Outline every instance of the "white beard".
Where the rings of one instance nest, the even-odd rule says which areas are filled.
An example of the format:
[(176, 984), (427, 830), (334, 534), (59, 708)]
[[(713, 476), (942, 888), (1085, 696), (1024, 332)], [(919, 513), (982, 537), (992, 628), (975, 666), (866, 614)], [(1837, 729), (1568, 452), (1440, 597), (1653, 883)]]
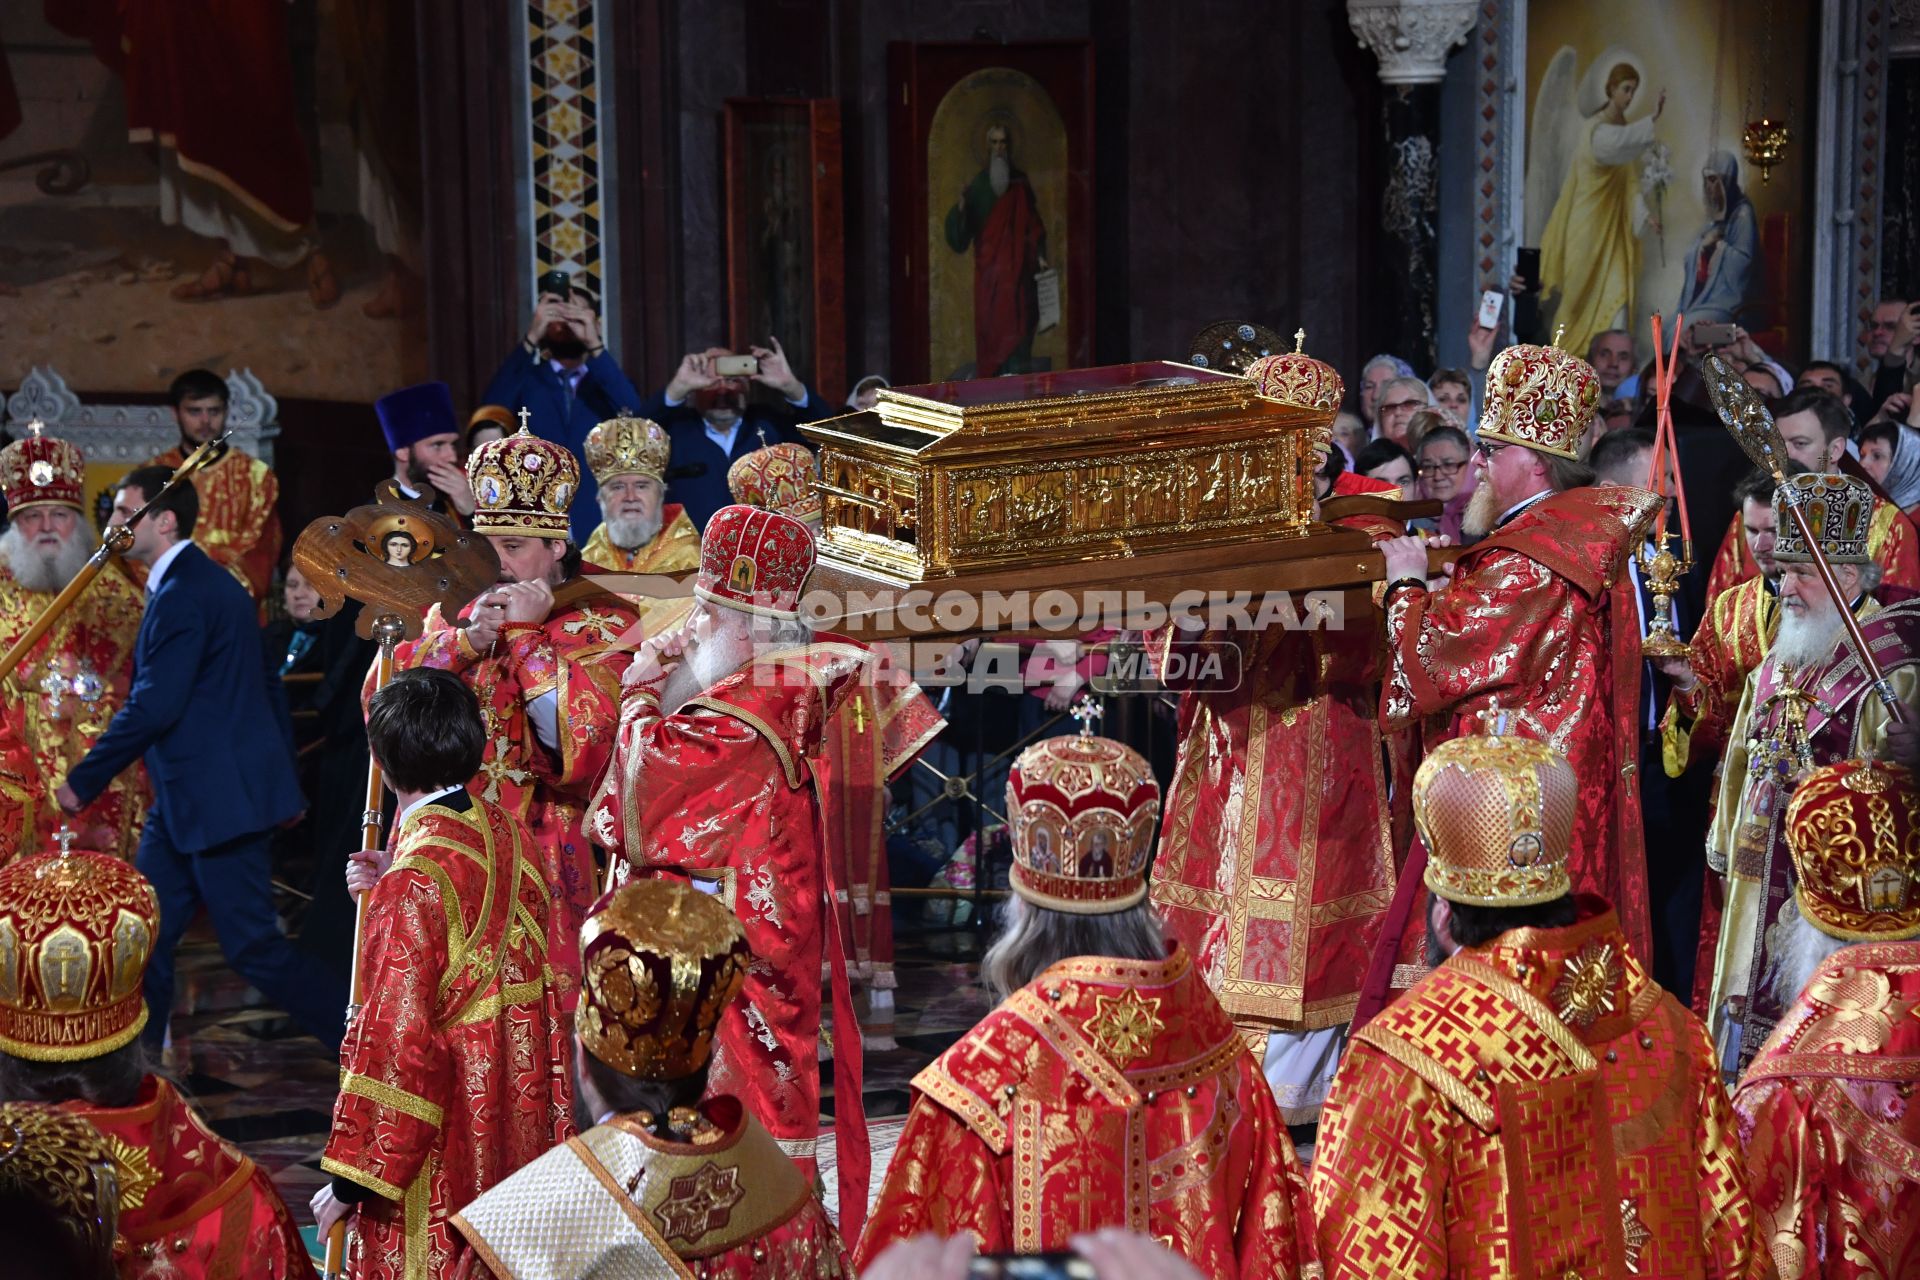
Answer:
[(633, 552), (648, 546), (659, 533), (662, 525), (661, 516), (657, 513), (650, 518), (617, 518), (607, 513), (603, 506), (603, 518), (610, 539), (614, 545), (624, 551)]
[(1792, 1006), (1816, 970), (1835, 954), (1849, 945), (1845, 940), (1824, 933), (1800, 913), (1796, 899), (1789, 899), (1782, 908), (1778, 924), (1771, 931), (1779, 940), (1771, 958), (1764, 979), (1784, 1009)]
[(989, 176), (991, 188), (996, 196), (1004, 195), (1010, 184), (1011, 169), (1009, 159), (1003, 155), (992, 156), (989, 162)]
[(29, 591), (52, 594), (61, 591), (85, 565), (92, 551), (76, 534), (51, 553), (31, 546), (18, 527), (10, 527), (0, 537), (0, 558), (22, 588)]
[(1769, 659), (1792, 667), (1825, 665), (1835, 654), (1841, 646), (1845, 623), (1836, 610), (1830, 609), (1822, 614), (1814, 615), (1782, 607), (1778, 635), (1770, 651)]
[(752, 635), (721, 632), (713, 635), (704, 643), (689, 646), (683, 660), (669, 671), (661, 696), (662, 707), (670, 715), (689, 699), (702, 693), (732, 674), (753, 657)]
[(1493, 529), (1501, 513), (1491, 483), (1482, 482), (1475, 490), (1462, 514), (1461, 522), (1463, 534), (1476, 539), (1486, 536)]

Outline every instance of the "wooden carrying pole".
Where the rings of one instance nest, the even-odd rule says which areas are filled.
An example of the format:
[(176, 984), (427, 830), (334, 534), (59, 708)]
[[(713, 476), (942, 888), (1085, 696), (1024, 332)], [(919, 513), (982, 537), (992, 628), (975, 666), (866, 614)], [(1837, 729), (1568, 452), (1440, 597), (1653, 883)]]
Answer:
[(180, 464), (159, 492), (150, 499), (123, 525), (109, 525), (99, 546), (83, 567), (0, 659), (0, 683), (11, 676), (26, 656), (57, 620), (77, 601), (113, 557), (125, 554), (133, 545), (133, 529), (166, 494), (206, 464), (216, 447), (226, 442), (227, 434), (201, 445)]

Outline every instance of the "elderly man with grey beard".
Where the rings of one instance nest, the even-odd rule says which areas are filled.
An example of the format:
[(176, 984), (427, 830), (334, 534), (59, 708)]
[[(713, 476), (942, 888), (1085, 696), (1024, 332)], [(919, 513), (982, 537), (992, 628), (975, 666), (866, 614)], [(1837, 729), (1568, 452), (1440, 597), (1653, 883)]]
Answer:
[[(1881, 606), (1872, 596), (1879, 572), (1866, 549), (1873, 496), (1864, 481), (1839, 475), (1811, 473), (1789, 477), (1773, 496), (1781, 615), (1777, 637), (1765, 660), (1749, 676), (1731, 728), (1707, 855), (1710, 867), (1725, 877), (1724, 907), (1707, 1016), (1721, 1049), (1723, 1070), (1731, 1075), (1751, 1060), (1784, 1012), (1785, 997), (1763, 981), (1782, 946), (1794, 910), (1785, 824), (1793, 785), (1810, 771), (1848, 759), (1886, 755), (1889, 727), (1920, 709), (1920, 599)], [(1898, 717), (1881, 702), (1849, 645), (1840, 609), (1819, 580), (1810, 547), (1786, 509), (1790, 498), (1801, 504), (1843, 594), (1901, 709)]]
[[(121, 703), (131, 683), (133, 650), (143, 611), (141, 593), (122, 572), (109, 567), (32, 647), (11, 680), (0, 716), (0, 754), (39, 791), (84, 758)], [(73, 443), (42, 435), (36, 423), (30, 435), (0, 450), (0, 480), (12, 524), (0, 538), (0, 649), (10, 648), (85, 565), (95, 546), (82, 518), (85, 458)], [(86, 847), (128, 858), (137, 846), (149, 794), (138, 764), (119, 777), (72, 822)], [(63, 819), (57, 805), (37, 805), (32, 828), (21, 835), (29, 853), (44, 849)], [(16, 851), (0, 847), (0, 863)]]
[(1756, 1211), (1782, 1280), (1909, 1275), (1920, 1252), (1920, 1162), (1915, 1159), (1920, 1113), (1909, 1100), (1920, 1073), (1920, 1022), (1909, 1013), (1920, 1001), (1920, 789), (1908, 769), (1876, 761), (1851, 760), (1816, 770), (1796, 787), (1784, 824), (1794, 870), (1793, 908), (1766, 980), (1789, 1011), (1741, 1081), (1732, 1101)]
[(680, 504), (664, 502), (664, 476), (671, 451), (668, 433), (651, 419), (622, 416), (600, 423), (587, 434), (583, 458), (595, 477), (603, 520), (580, 550), (585, 563), (615, 573), (682, 574), (698, 568), (700, 535)]
[[(781, 513), (734, 504), (718, 510), (705, 528), (694, 605), (685, 622), (642, 643), (626, 673), (613, 759), (588, 811), (587, 834), (608, 852), (612, 880), (682, 877), (723, 896), (739, 917), (753, 956), (740, 1000), (720, 1019), (711, 1089), (738, 1097), (811, 1177), (820, 1122), (820, 1041), (823, 962), (832, 959), (836, 1038), (834, 1061), (842, 1231), (856, 1239), (867, 1188), (866, 1129), (856, 1083), (860, 1046), (841, 946), (828, 927), (838, 889), (827, 851), (848, 839), (837, 798), (849, 774), (866, 767), (894, 777), (944, 724), (915, 684), (883, 680), (879, 655), (844, 638), (814, 634), (800, 615), (801, 593), (816, 556), (809, 526)], [(841, 702), (862, 686), (875, 696), (873, 719), (850, 735), (834, 727)]]

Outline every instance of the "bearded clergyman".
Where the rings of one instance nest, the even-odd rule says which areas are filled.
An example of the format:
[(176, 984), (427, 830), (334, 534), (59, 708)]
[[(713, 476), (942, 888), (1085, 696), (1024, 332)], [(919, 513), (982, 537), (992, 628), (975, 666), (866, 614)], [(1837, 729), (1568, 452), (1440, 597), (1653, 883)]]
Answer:
[[(0, 762), (22, 777), (60, 779), (87, 753), (124, 698), (132, 679), (132, 653), (143, 610), (140, 591), (119, 573), (102, 573), (34, 646), (7, 681), (0, 716)], [(31, 434), (0, 451), (0, 490), (4, 490), (10, 523), (0, 542), (0, 650), (9, 649), (85, 565), (95, 545), (83, 521), (85, 457), (71, 442), (42, 435), (37, 424)], [(143, 768), (135, 764), (72, 821), (88, 847), (128, 858), (136, 848), (148, 798)], [(23, 834), (28, 853), (44, 849), (64, 816), (54, 804), (33, 805), (33, 829)], [(0, 849), (0, 863), (14, 851)]]
[(1820, 582), (1811, 547), (1788, 512), (1789, 502), (1799, 502), (1869, 647), (1909, 719), (1920, 706), (1920, 600), (1882, 606), (1871, 597), (1879, 572), (1869, 554), (1868, 531), (1874, 496), (1864, 481), (1839, 475), (1811, 473), (1789, 477), (1774, 495), (1780, 610), (1778, 635), (1764, 662), (1750, 674), (1729, 734), (1715, 818), (1708, 840), (1708, 864), (1725, 878), (1725, 900), (1707, 1017), (1721, 1047), (1723, 1069), (1742, 1067), (1754, 1057), (1793, 996), (1761, 981), (1797, 915), (1782, 819), (1796, 784), (1812, 770), (1848, 759), (1886, 755), (1888, 726), (1894, 721), (1848, 641), (1840, 607)]

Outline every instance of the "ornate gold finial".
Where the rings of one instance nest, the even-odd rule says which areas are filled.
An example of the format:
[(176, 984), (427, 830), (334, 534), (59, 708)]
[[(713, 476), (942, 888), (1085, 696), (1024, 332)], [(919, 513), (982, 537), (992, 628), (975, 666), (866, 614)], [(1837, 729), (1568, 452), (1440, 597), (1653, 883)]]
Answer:
[(1565, 323), (1563, 322), (1556, 325), (1552, 343), (1554, 347), (1563, 349), (1562, 344), (1567, 327)]
[(523, 405), (518, 411), (518, 416), (521, 432), (526, 433), (530, 432), (530, 410)]
[(64, 823), (54, 838), (55, 843), (59, 846), (59, 851), (62, 857), (71, 856), (73, 845), (78, 838), (78, 833)]
[(1069, 713), (1080, 725), (1079, 737), (1088, 738), (1093, 736), (1095, 722), (1103, 718), (1104, 708), (1089, 694), (1084, 694), (1073, 707)]
[(41, 438), (44, 431), (44, 422), (40, 419), (36, 417), (27, 424), (27, 429), (32, 438), (37, 439)]
[(1304, 354), (1304, 342), (1306, 334), (1304, 327), (1297, 329), (1294, 336), (1295, 340), (1295, 354)]
[(1500, 706), (1496, 698), (1490, 700), (1488, 706), (1474, 715), (1481, 722), (1483, 731), (1486, 736), (1508, 736), (1511, 731), (1513, 711)]

